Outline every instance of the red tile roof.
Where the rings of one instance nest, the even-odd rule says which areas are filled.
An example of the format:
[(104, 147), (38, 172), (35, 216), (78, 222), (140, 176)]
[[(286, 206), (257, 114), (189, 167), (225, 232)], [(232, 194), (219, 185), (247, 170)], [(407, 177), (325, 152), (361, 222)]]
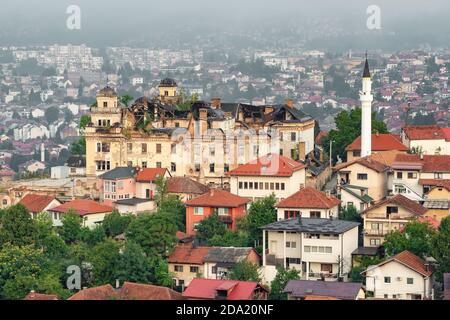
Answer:
[(372, 206), (371, 206), (362, 212), (360, 213), (362, 214), (385, 205), (390, 204), (394, 204), (402, 207), (412, 213), (416, 215), (420, 216), (427, 212), (427, 209), (418, 203), (400, 194), (398, 194), (394, 196), (393, 197), (382, 200)]
[(437, 179), (419, 179), (418, 183), (421, 185), (427, 185), (432, 186), (441, 187), (445, 188), (450, 191), (450, 179), (441, 179), (443, 180)]
[(441, 128), (441, 129), (443, 132), (445, 136), (446, 140), (446, 141), (450, 141), (450, 127), (448, 128)]
[(97, 287), (89, 288), (81, 290), (75, 294), (68, 298), (68, 300), (111, 300), (115, 298), (116, 296), (116, 292), (113, 287), (109, 284), (100, 286)]
[(190, 194), (195, 194), (200, 195), (208, 192), (209, 188), (206, 186), (198, 182), (193, 180), (188, 177), (172, 177), (167, 180), (167, 190), (169, 193)]
[(24, 197), (23, 197), (19, 203), (26, 207), (29, 212), (34, 213), (39, 213), (45, 210), (45, 209), (52, 201), (56, 199), (55, 197), (50, 196), (46, 196), (34, 194), (28, 194)]
[(144, 168), (139, 171), (136, 177), (136, 181), (141, 182), (151, 182), (155, 181), (158, 177), (164, 176), (167, 170), (166, 168)]
[[(409, 149), (401, 141), (400, 137), (398, 135), (388, 134), (371, 134), (372, 146), (372, 151), (386, 151), (393, 150), (406, 151)], [(361, 150), (361, 137), (357, 137), (351, 144), (346, 147), (346, 151)]]
[(328, 197), (325, 193), (310, 187), (307, 187), (295, 193), (289, 197), (279, 202), (277, 205), (278, 208), (307, 208), (328, 209), (332, 208), (340, 204), (340, 200), (331, 195)]
[(250, 199), (241, 197), (220, 189), (211, 189), (210, 191), (204, 194), (186, 202), (186, 206), (193, 206), (216, 207), (239, 207), (251, 201)]
[(259, 284), (257, 282), (243, 281), (226, 280), (204, 279), (195, 278), (191, 281), (189, 285), (186, 289), (183, 294), (184, 297), (195, 299), (216, 299), (217, 289), (222, 290), (228, 290), (228, 296), (226, 300), (251, 300), (255, 291), (260, 288)]
[[(366, 167), (371, 169), (379, 173), (383, 172), (389, 169), (389, 165), (386, 163), (384, 159), (382, 159), (381, 153), (377, 153), (372, 155), (347, 162), (336, 165), (333, 169), (337, 171), (344, 169), (354, 164), (359, 164)], [(384, 151), (387, 152), (398, 152), (396, 151)]]
[(41, 300), (39, 301), (48, 300), (59, 300), (58, 296), (56, 295), (43, 294), (31, 292), (25, 296), (23, 300)]
[(202, 265), (204, 262), (204, 257), (208, 254), (211, 247), (204, 247), (182, 246), (178, 245), (168, 258), (169, 263), (191, 264), (195, 264)]
[(394, 162), (393, 168), (400, 169), (411, 169), (420, 170), (423, 172), (430, 172), (428, 173), (437, 172), (450, 172), (450, 155), (425, 155), (421, 158), (419, 155), (413, 154), (398, 154)]
[(103, 213), (109, 213), (113, 211), (113, 208), (109, 206), (103, 205), (95, 201), (87, 199), (76, 199), (49, 210), (49, 211), (56, 212), (66, 213), (71, 209), (81, 216), (92, 214)]
[(405, 133), (409, 140), (439, 140), (446, 139), (446, 133), (437, 125), (427, 125), (423, 126), (407, 126), (403, 128), (404, 133)]
[(120, 290), (118, 290), (118, 296), (120, 300), (185, 300), (181, 293), (179, 293), (171, 289), (166, 287), (158, 286), (147, 284), (142, 284), (127, 282), (125, 282)]
[(293, 173), (306, 167), (304, 164), (295, 161), (289, 158), (275, 154), (269, 154), (243, 165), (242, 165), (226, 174), (233, 176), (270, 176), (289, 177), (293, 175)]
[(326, 131), (320, 131), (318, 135), (316, 136), (315, 140), (315, 144), (318, 145), (322, 145), (323, 139), (328, 136), (329, 133)]
[(422, 223), (428, 223), (433, 229), (438, 230), (438, 229), (440, 225), (440, 221), (437, 220), (431, 217), (427, 216), (421, 216), (423, 217), (419, 217), (417, 220)]
[(389, 259), (386, 261), (390, 261), (394, 260), (399, 262), (405, 265), (411, 269), (425, 276), (431, 276), (433, 272), (429, 267), (428, 270), (423, 259), (406, 250)]

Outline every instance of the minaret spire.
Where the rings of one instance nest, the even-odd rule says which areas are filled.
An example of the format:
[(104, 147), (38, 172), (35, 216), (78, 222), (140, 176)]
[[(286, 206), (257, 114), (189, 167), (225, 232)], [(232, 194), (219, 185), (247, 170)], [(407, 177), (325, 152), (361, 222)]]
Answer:
[(362, 80), (362, 90), (360, 93), (360, 98), (362, 110), (361, 138), (361, 157), (369, 156), (372, 152), (371, 135), (371, 121), (373, 96), (371, 92), (371, 86), (372, 84), (367, 52), (366, 51), (365, 58), (365, 62)]

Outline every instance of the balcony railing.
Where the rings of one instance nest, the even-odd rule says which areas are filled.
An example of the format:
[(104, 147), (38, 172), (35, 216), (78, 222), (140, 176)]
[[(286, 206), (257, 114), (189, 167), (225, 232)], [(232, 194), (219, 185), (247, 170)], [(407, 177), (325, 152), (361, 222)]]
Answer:
[(367, 235), (374, 236), (384, 236), (388, 234), (389, 232), (389, 230), (383, 229), (377, 230), (379, 229), (364, 229), (364, 233)]
[(334, 273), (314, 273), (310, 272), (309, 275), (310, 278), (316, 278), (333, 279), (338, 279), (339, 277), (339, 275)]
[(92, 107), (91, 110), (92, 113), (118, 113), (120, 112), (120, 108), (109, 108), (101, 107), (103, 108), (96, 107)]

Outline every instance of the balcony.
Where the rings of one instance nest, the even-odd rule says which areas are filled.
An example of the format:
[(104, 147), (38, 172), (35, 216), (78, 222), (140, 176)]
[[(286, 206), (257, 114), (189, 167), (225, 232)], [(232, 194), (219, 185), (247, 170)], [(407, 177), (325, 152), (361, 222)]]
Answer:
[(337, 280), (339, 277), (339, 275), (335, 273), (316, 273), (310, 272), (309, 274), (309, 278), (323, 279), (326, 280)]
[(103, 113), (107, 114), (114, 113), (120, 113), (121, 109), (119, 108), (107, 108), (101, 107), (103, 108), (96, 107), (92, 107), (91, 109), (91, 113)]
[(364, 229), (364, 234), (370, 236), (384, 236), (388, 234), (389, 232), (389, 230), (383, 229), (380, 230), (376, 229)]

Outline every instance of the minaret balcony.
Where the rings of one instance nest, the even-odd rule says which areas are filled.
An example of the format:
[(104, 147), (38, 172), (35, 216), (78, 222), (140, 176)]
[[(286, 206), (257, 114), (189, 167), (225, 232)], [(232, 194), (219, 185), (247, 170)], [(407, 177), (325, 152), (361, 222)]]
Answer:
[(97, 107), (92, 107), (91, 109), (91, 113), (98, 113), (102, 114), (109, 113), (107, 114), (114, 113), (120, 113), (121, 108), (115, 108)]

